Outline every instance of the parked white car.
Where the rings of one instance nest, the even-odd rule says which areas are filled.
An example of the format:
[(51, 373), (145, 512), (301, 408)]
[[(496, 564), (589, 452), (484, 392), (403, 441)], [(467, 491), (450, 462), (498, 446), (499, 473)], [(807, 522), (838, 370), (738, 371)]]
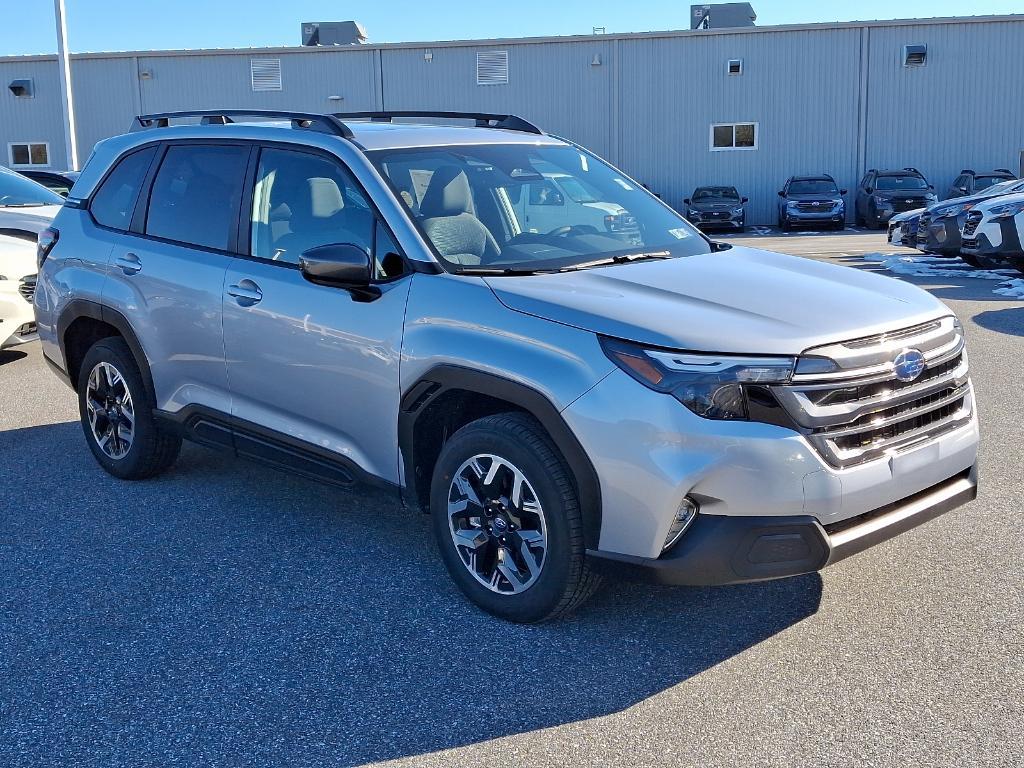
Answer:
[(24, 239), (0, 235), (0, 350), (37, 339), (36, 326), (32, 302), (36, 283), (36, 249), (34, 243)]
[(28, 240), (34, 246), (36, 236), (48, 227), (64, 202), (64, 198), (40, 184), (4, 167), (0, 167), (0, 235), (18, 237)]
[(1024, 270), (1024, 193), (1002, 196), (978, 203), (967, 215), (961, 234), (962, 238), (962, 259), (975, 266), (982, 266), (982, 260), (989, 257), (1006, 260), (1020, 270)]
[(919, 208), (893, 215), (888, 222), (888, 241), (891, 245), (914, 247), (920, 218), (926, 208)]

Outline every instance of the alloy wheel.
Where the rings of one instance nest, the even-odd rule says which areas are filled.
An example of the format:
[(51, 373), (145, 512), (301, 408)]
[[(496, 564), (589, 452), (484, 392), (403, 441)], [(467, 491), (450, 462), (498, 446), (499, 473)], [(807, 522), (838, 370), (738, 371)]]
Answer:
[(113, 460), (124, 458), (131, 448), (134, 439), (135, 425), (134, 403), (125, 378), (116, 367), (107, 362), (99, 362), (92, 370), (88, 378), (85, 402), (90, 428), (97, 445), (104, 454)]
[(522, 471), (506, 459), (492, 454), (478, 454), (464, 462), (454, 476), (448, 492), (448, 517), (451, 536), (463, 564), (476, 580), (492, 591), (501, 594), (521, 593), (533, 585), (542, 572), (547, 552), (547, 533), (543, 510), (538, 496)]

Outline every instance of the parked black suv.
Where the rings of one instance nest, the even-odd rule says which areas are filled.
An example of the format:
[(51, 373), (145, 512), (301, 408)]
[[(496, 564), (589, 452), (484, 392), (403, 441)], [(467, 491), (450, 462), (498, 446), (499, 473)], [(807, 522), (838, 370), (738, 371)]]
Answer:
[(748, 201), (748, 197), (741, 197), (734, 186), (703, 186), (696, 188), (691, 197), (684, 199), (686, 218), (692, 223), (702, 229), (725, 229), (743, 231), (745, 227), (745, 211), (743, 206)]
[(857, 191), (855, 203), (855, 216), (857, 224), (873, 228), (884, 228), (891, 217), (896, 214), (929, 206), (937, 201), (937, 194), (922, 173), (914, 168), (909, 167), (898, 170), (869, 170), (861, 181)]
[(793, 176), (788, 179), (783, 189), (779, 191), (778, 218), (779, 228), (786, 230), (798, 225), (823, 225), (836, 229), (844, 229), (846, 213), (844, 197), (847, 193), (847, 189), (839, 189), (833, 177), (826, 174), (812, 176)]
[(969, 169), (963, 169), (951, 185), (946, 195), (946, 199), (974, 195), (997, 183), (1015, 179), (1014, 173), (1007, 169), (996, 169), (990, 172), (979, 172)]

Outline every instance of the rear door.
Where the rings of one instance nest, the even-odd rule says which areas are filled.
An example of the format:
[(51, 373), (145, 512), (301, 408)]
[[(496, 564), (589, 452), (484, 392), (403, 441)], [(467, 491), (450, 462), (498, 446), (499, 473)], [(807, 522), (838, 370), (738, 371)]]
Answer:
[[(399, 364), (406, 303), (411, 281), (391, 234), (357, 181), (337, 157), (303, 147), (273, 145), (262, 147), (252, 175), (239, 235), (245, 254), (232, 259), (225, 281), (224, 336), (228, 375), (231, 386), (237, 452), (344, 484), (355, 469), (394, 482), (398, 480), (396, 445), (399, 393)], [(299, 256), (314, 246), (343, 243), (354, 244), (373, 255), (378, 279), (373, 296), (307, 282), (298, 268)]]
[(238, 212), (251, 146), (245, 143), (205, 142), (171, 142), (161, 146), (131, 223), (132, 235), (116, 243), (111, 254), (110, 275), (104, 290), (104, 302), (127, 317), (149, 360), (159, 408), (173, 412), (189, 406), (201, 406), (227, 414), (231, 408), (223, 351), (222, 302), (224, 277), (231, 254), (236, 246)]

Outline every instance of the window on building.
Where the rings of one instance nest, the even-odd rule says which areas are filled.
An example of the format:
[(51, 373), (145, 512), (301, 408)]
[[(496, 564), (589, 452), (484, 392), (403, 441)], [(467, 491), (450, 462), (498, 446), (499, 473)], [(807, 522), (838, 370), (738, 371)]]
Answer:
[(221, 250), (227, 250), (231, 231), (235, 228), (237, 217), (236, 211), (250, 148), (236, 145), (179, 145), (168, 148), (153, 184), (146, 226), (146, 234), (188, 244)]
[(122, 159), (115, 168), (107, 177), (93, 197), (90, 208), (93, 217), (100, 225), (124, 231), (129, 229), (138, 193), (155, 154), (157, 147), (151, 146), (131, 154)]
[(49, 143), (41, 142), (36, 143), (27, 142), (23, 143), (9, 143), (9, 162), (12, 167), (49, 166)]
[(758, 148), (758, 123), (730, 123), (728, 124), (715, 124), (711, 125), (710, 146), (711, 151), (734, 150), (752, 150)]

